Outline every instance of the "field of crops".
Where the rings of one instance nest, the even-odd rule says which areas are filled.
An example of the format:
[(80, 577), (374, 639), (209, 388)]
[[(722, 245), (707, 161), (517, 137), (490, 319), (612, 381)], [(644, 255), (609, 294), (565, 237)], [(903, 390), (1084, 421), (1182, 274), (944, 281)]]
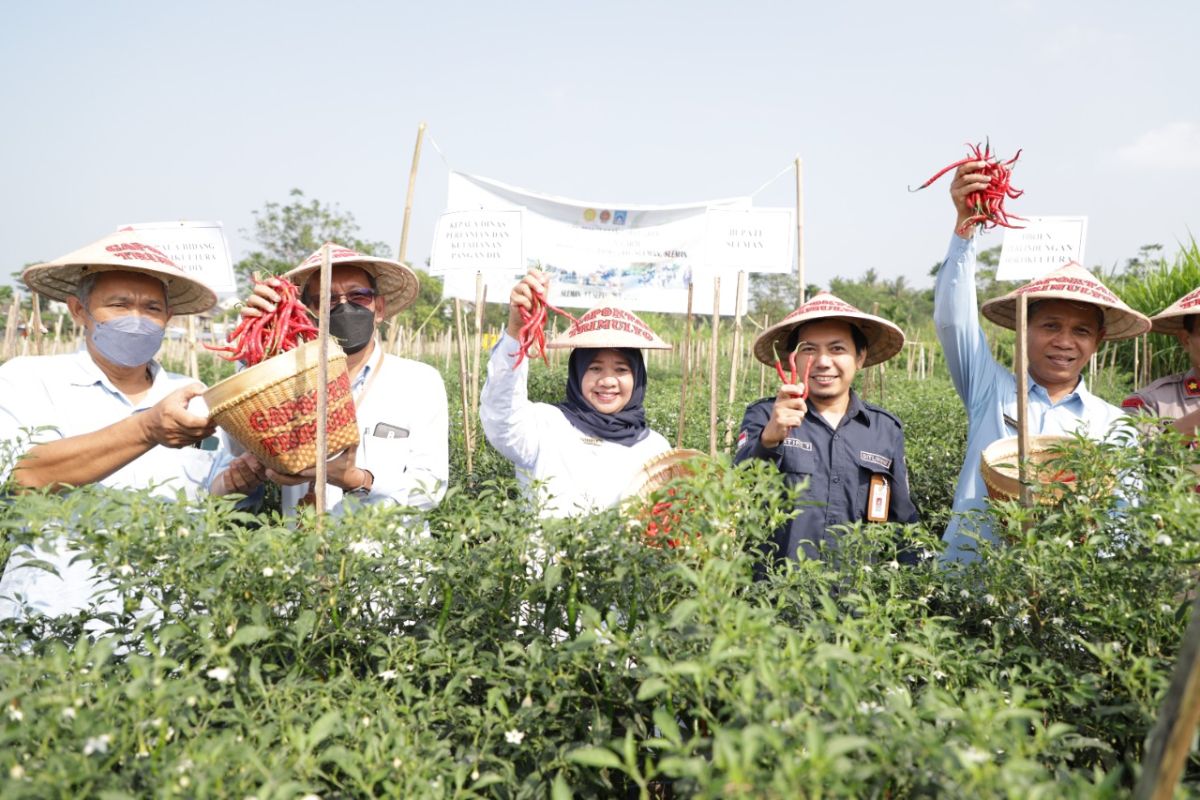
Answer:
[[(647, 547), (637, 518), (615, 512), (564, 522), (537, 520), (517, 499), (510, 465), (482, 443), (466, 475), (461, 419), (452, 426), (452, 487), (444, 503), (428, 516), (370, 511), (316, 525), (237, 512), (226, 501), (167, 505), (143, 495), (84, 489), (61, 496), (15, 495), (0, 506), (0, 529), (12, 544), (70, 527), (80, 549), (107, 573), (122, 613), (6, 627), (0, 635), (0, 796), (9, 797), (571, 797), (1119, 797), (1129, 792), (1178, 647), (1200, 544), (1200, 513), (1180, 448), (1082, 445), (1072, 457), (1082, 498), (1033, 510), (1001, 509), (1008, 545), (966, 571), (944, 571), (935, 561), (966, 433), (962, 408), (943, 374), (924, 381), (888, 378), (883, 404), (905, 420), (912, 487), (926, 523), (913, 532), (926, 558), (916, 568), (898, 566), (893, 531), (878, 526), (847, 530), (835, 559), (787, 564), (755, 580), (755, 548), (795, 505), (778, 475), (765, 468), (729, 469), (726, 454), (680, 488), (690, 499), (680, 525), (691, 541), (676, 550)], [(679, 415), (678, 375), (651, 372), (648, 411), (651, 425), (673, 440)], [(708, 394), (692, 388), (684, 445), (708, 450)], [(565, 374), (536, 363), (530, 389), (535, 399), (559, 398)], [(721, 435), (759, 388), (755, 365), (732, 404), (720, 403)], [(1114, 473), (1139, 492), (1133, 505), (1109, 496)], [(447, 390), (457, 398), (457, 370), (448, 370)], [(1125, 391), (1119, 380), (1107, 379), (1110, 395)]]

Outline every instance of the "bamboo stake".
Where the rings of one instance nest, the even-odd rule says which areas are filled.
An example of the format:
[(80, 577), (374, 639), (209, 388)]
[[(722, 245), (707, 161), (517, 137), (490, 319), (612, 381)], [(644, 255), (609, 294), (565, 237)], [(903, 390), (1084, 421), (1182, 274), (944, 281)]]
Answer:
[(482, 349), (482, 324), (486, 294), (486, 286), (483, 279), (482, 272), (476, 272), (476, 288), (474, 318), (474, 352), (472, 357), (471, 376), (471, 397), (472, 419), (478, 414), (480, 363), (480, 353)]
[(687, 397), (689, 380), (691, 337), (691, 332), (693, 316), (693, 283), (689, 282), (688, 287), (686, 324), (684, 329), (681, 353), (681, 370), (680, 411), (677, 426), (676, 448), (681, 448), (685, 429)]
[[(736, 394), (737, 382), (739, 370), (739, 359), (741, 347), (742, 322), (742, 307), (746, 283), (746, 271), (739, 271), (737, 281), (735, 301), (735, 315), (731, 356), (730, 373), (727, 400), (727, 406), (732, 409)], [(724, 444), (726, 449), (731, 447), (733, 439), (733, 417), (730, 411), (726, 421)]]
[[(766, 369), (766, 365), (759, 361), (759, 381), (757, 398), (758, 396), (760, 398), (764, 396), (765, 389)], [(769, 327), (769, 316), (765, 314), (764, 319), (763, 330)]]
[(467, 358), (461, 302), (457, 296), (454, 300), (455, 328), (458, 347), (460, 392), (463, 417), (464, 442), (466, 450), (467, 472), (469, 477), (473, 472), (473, 427), (470, 414), (470, 404), (468, 399), (467, 368)]
[(1177, 783), (1188, 758), (1192, 740), (1200, 720), (1200, 596), (1192, 604), (1190, 621), (1184, 635), (1167, 694), (1164, 698), (1157, 720), (1146, 741), (1142, 772), (1135, 789), (1134, 800), (1169, 800), (1174, 796)]
[[(411, 164), (402, 224), (402, 229), (397, 260), (401, 263), (405, 263), (410, 223), (411, 213), (420, 158), (421, 147), (426, 124), (422, 121), (418, 127), (418, 131)], [(389, 335), (388, 349), (394, 351), (395, 347), (398, 328), (396, 319), (393, 315)]]
[(43, 355), (42, 328), (40, 306), (40, 298), (37, 292), (31, 293), (31, 317), (28, 335), (32, 345), (34, 354), (39, 355)]
[(1028, 435), (1028, 402), (1027, 339), (1028, 297), (1022, 293), (1018, 298), (1016, 328), (1016, 351), (1014, 355), (1014, 364), (1017, 380), (1017, 427), (1018, 449), (1018, 474), (1020, 485), (1020, 500), (1022, 505), (1027, 508), (1033, 504), (1027, 481)]
[(709, 455), (715, 458), (717, 443), (717, 365), (720, 313), (720, 277), (714, 277), (714, 295), (712, 313), (712, 331), (709, 355), (709, 384), (710, 404)]
[(317, 455), (314, 489), (316, 518), (318, 531), (322, 530), (326, 504), (327, 460), (328, 438), (327, 422), (328, 406), (328, 354), (331, 272), (331, 247), (327, 242), (322, 248), (322, 261), (318, 286), (321, 287), (318, 324), (317, 401), (316, 449)]
[(5, 361), (12, 357), (21, 313), (19, 299), (14, 291), (12, 302), (7, 317), (4, 340), (3, 357)]
[(199, 374), (197, 350), (196, 346), (197, 336), (196, 318), (194, 314), (187, 315), (187, 334), (186, 351), (189, 376), (194, 380), (199, 380)]
[(803, 237), (803, 195), (802, 178), (803, 174), (801, 158), (797, 156), (795, 160), (796, 188), (796, 225), (797, 247), (798, 305), (803, 305), (805, 301), (805, 267)]

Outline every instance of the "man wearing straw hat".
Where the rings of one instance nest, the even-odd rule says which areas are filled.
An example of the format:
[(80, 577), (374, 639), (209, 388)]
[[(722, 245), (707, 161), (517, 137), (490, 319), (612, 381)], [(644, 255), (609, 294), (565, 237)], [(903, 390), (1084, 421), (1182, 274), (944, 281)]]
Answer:
[[(777, 556), (819, 558), (822, 546), (836, 548), (838, 536), (829, 528), (858, 521), (916, 523), (919, 514), (910, 497), (901, 422), (892, 414), (862, 401), (851, 387), (858, 370), (888, 360), (903, 347), (904, 333), (890, 321), (865, 313), (829, 293), (821, 293), (763, 332), (754, 343), (754, 355), (766, 365), (781, 361), (787, 378), (775, 397), (757, 401), (746, 408), (733, 463), (755, 458), (772, 461), (793, 485), (808, 479), (799, 514), (774, 536)], [(793, 381), (789, 362), (791, 353), (796, 353), (797, 374)]]
[(1184, 435), (1195, 437), (1200, 423), (1200, 315), (1200, 287), (1189, 293), (1151, 319), (1153, 332), (1175, 336), (1189, 357), (1190, 367), (1187, 371), (1161, 378), (1132, 394), (1122, 402), (1122, 407), (1132, 413), (1141, 413), (1172, 420), (1172, 427)]
[[(173, 499), (179, 490), (193, 497), (211, 470), (213, 453), (193, 447), (214, 432), (208, 418), (189, 412), (187, 403), (206, 388), (186, 376), (169, 373), (154, 361), (171, 315), (203, 312), (216, 303), (215, 293), (183, 272), (161, 251), (140, 241), (136, 232), (118, 232), (53, 261), (27, 268), (21, 276), (28, 287), (41, 295), (66, 302), (75, 323), (84, 331), (84, 345), (75, 353), (15, 358), (0, 366), (0, 439), (17, 458), (16, 464), (0, 463), (0, 478), (9, 477), (19, 489), (61, 489), (88, 484), (152, 491)], [(51, 615), (85, 608), (94, 587), (91, 566), (85, 561), (73, 561), (68, 542), (62, 539), (45, 552), (32, 554), (52, 563), (60, 575), (37, 569), (15, 569), (31, 551), (15, 552), (0, 583), (0, 598), (22, 595), (32, 608)], [(0, 599), (0, 617), (16, 615), (20, 610)]]
[[(982, 314), (1004, 328), (1015, 329), (1017, 298), (1024, 293), (1028, 298), (1027, 364), (1030, 379), (1028, 395), (1028, 429), (1030, 434), (1083, 434), (1098, 441), (1111, 437), (1124, 412), (1090, 393), (1080, 375), (1101, 341), (1139, 336), (1150, 328), (1149, 320), (1123, 303), (1085, 268), (1072, 263), (982, 305)], [(977, 247), (973, 229), (963, 227), (974, 213), (965, 200), (972, 192), (985, 190), (990, 181), (980, 160), (959, 167), (949, 190), (958, 216), (947, 258), (936, 275), (934, 320), (956, 390), (966, 406), (969, 427), (966, 456), (958, 478), (951, 521), (943, 538), (948, 544), (944, 560), (966, 562), (976, 560), (975, 537), (996, 543), (984, 511), (987, 494), (980, 468), (981, 452), (995, 441), (1017, 435), (1017, 383), (1014, 374), (994, 359), (977, 316), (976, 271)]]
[[(430, 365), (385, 353), (377, 325), (389, 316), (411, 305), (417, 298), (419, 285), (415, 272), (402, 263), (362, 253), (331, 243), (330, 332), (346, 353), (361, 442), (328, 462), (326, 504), (331, 512), (340, 513), (346, 495), (368, 504), (389, 504), (431, 509), (444, 494), (448, 478), (448, 414), (445, 388), (440, 373)], [(267, 479), (282, 486), (282, 508), (286, 512), (313, 501), (312, 484), (316, 468), (291, 476), (266, 469), (255, 457), (227, 442), (210, 487), (213, 494), (255, 494)], [(320, 304), (320, 269), (323, 257), (321, 248), (283, 276), (301, 288), (303, 301), (315, 314)], [(271, 280), (257, 286), (243, 313), (252, 316), (272, 310), (281, 297), (270, 287)]]

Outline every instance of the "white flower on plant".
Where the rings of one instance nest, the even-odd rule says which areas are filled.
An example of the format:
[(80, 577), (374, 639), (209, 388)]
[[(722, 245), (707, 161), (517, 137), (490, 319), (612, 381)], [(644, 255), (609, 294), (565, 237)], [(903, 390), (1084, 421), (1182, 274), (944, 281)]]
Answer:
[(385, 682), (393, 680), (397, 677), (397, 670), (390, 669), (379, 672), (378, 677)]
[(1164, 603), (1160, 605), (1160, 610), (1164, 613), (1169, 613), (1173, 612), (1173, 608), (1170, 604)]
[(973, 747), (971, 747), (961, 753), (962, 760), (968, 765), (975, 765), (985, 763), (991, 760), (991, 756), (986, 751)]
[(1051, 619), (1051, 624), (1057, 626), (1062, 626), (1065, 622), (1064, 618), (1060, 616), (1056, 616)]
[(273, 577), (274, 571), (272, 567), (269, 566), (262, 569), (262, 576), (268, 578)]
[(189, 695), (186, 699), (186, 705), (189, 707), (193, 707), (197, 705), (198, 700), (195, 695)]
[(65, 720), (74, 720), (76, 717), (76, 711), (75, 707), (71, 706), (66, 706), (61, 711), (61, 717)]
[(402, 766), (403, 762), (399, 757), (395, 757), (392, 761), (392, 766), (394, 769), (398, 769)]
[(933, 677), (938, 680), (943, 680), (948, 676), (942, 670), (938, 669), (932, 673)]
[(365, 714), (360, 720), (360, 726), (364, 728), (369, 727), (372, 721), (371, 717)]
[(505, 738), (507, 743), (514, 745), (520, 745), (525, 737), (525, 733), (516, 729), (505, 731)]
[(130, 564), (126, 563), (117, 568), (118, 573), (122, 576), (128, 577), (133, 574), (134, 570)]
[(229, 668), (223, 667), (216, 667), (209, 669), (206, 673), (207, 676), (215, 680), (219, 683), (227, 683), (231, 678), (232, 672)]
[(103, 734), (97, 737), (89, 737), (85, 743), (83, 754), (88, 757), (94, 753), (107, 753), (112, 739), (111, 734)]
[(965, 589), (961, 589), (959, 593), (960, 598), (966, 599), (970, 597), (969, 591)]
[(181, 538), (187, 538), (190, 534), (190, 530), (186, 527), (182, 526), (178, 528), (177, 533)]
[(900, 563), (894, 559), (889, 561), (887, 566), (891, 569), (898, 571), (900, 567)]
[(320, 796), (314, 793), (310, 793), (303, 796), (300, 800), (323, 800)]
[(14, 705), (10, 704), (7, 709), (7, 714), (10, 720), (15, 722), (19, 722), (23, 720), (24, 715), (22, 710)]
[(23, 768), (20, 764), (15, 764), (10, 768), (9, 773), (10, 779), (15, 781), (22, 780), (25, 776), (25, 772)]
[(996, 598), (991, 594), (987, 594), (983, 597), (985, 604), (993, 606), (996, 605)]
[(533, 704), (533, 701), (531, 696), (528, 692), (523, 699), (521, 705), (522, 708), (531, 708)]
[(1174, 543), (1172, 537), (1164, 533), (1160, 533), (1155, 538), (1155, 543), (1164, 546), (1170, 546)]
[(383, 555), (383, 544), (377, 541), (367, 540), (358, 540), (348, 545), (348, 550), (357, 554), (377, 558)]
[(474, 768), (470, 775), (472, 781), (478, 781), (480, 777), (480, 772), (479, 774), (478, 768)]
[(865, 564), (862, 567), (862, 571), (869, 574), (874, 572), (873, 568), (869, 565)]

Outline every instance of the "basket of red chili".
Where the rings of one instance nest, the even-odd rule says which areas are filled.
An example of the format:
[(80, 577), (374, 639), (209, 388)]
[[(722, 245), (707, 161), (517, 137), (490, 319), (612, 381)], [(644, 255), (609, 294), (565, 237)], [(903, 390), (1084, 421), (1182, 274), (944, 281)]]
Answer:
[[(1034, 494), (1040, 504), (1051, 504), (1061, 499), (1065, 489), (1072, 486), (1076, 480), (1075, 474), (1068, 470), (1058, 468), (1055, 464), (1064, 446), (1071, 441), (1071, 437), (1058, 435), (1034, 435), (1029, 437), (1027, 460), (1029, 464), (1028, 476), (1034, 485)], [(1019, 498), (1020, 484), (1018, 473), (1018, 444), (1016, 436), (992, 442), (981, 454), (981, 472), (990, 498), (994, 500), (1009, 500)]]

